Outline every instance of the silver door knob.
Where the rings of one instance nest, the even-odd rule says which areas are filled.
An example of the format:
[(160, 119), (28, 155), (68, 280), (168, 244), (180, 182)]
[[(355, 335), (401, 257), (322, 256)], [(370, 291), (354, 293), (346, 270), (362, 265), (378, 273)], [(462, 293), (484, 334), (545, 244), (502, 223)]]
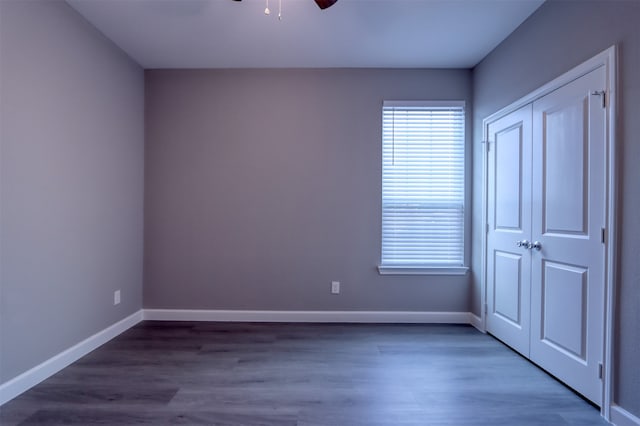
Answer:
[(542, 247), (542, 244), (538, 241), (534, 241), (536, 242), (530, 243), (530, 249), (536, 249), (534, 250), (540, 251)]
[(527, 249), (529, 249), (531, 244), (528, 240), (524, 239), (526, 240), (521, 240), (516, 242), (516, 246), (519, 247), (523, 247)]

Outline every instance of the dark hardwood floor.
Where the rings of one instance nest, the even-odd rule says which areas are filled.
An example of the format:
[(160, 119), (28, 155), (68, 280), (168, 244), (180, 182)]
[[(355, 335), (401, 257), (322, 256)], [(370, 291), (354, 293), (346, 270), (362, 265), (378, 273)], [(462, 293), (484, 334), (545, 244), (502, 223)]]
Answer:
[(491, 337), (480, 333), (470, 326), (436, 325), (263, 324), (239, 323), (143, 322), (22, 395), (0, 408), (0, 424), (5, 425), (71, 424), (86, 425), (174, 424), (311, 426), (330, 425), (384, 426), (451, 425), (607, 425), (597, 410), (561, 384)]

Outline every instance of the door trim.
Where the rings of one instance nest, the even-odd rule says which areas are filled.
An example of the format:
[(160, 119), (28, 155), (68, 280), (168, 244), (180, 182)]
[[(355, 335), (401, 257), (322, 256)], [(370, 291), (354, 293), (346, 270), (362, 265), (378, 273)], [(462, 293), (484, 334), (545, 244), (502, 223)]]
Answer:
[(605, 280), (603, 361), (604, 365), (602, 388), (602, 399), (601, 414), (606, 420), (610, 420), (612, 402), (614, 349), (616, 278), (617, 274), (616, 267), (617, 228), (616, 221), (617, 213), (616, 166), (617, 162), (616, 135), (616, 115), (617, 95), (616, 91), (617, 65), (617, 49), (614, 45), (590, 59), (491, 115), (483, 120), (483, 135), (482, 206), (482, 231), (481, 276), (481, 330), (486, 332), (487, 276), (487, 268), (488, 192), (488, 158), (486, 144), (489, 124), (602, 66), (605, 66), (605, 85), (604, 90), (606, 94), (606, 153), (605, 214), (607, 229), (605, 243)]

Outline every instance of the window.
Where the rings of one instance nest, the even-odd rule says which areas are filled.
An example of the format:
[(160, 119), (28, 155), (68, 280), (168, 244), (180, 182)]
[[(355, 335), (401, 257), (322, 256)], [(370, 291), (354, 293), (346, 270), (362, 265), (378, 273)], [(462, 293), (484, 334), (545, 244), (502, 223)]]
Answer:
[(467, 273), (464, 264), (464, 170), (465, 123), (464, 102), (393, 102), (385, 101), (383, 108), (382, 218), (382, 246), (380, 274), (426, 274), (431, 273), (446, 274)]

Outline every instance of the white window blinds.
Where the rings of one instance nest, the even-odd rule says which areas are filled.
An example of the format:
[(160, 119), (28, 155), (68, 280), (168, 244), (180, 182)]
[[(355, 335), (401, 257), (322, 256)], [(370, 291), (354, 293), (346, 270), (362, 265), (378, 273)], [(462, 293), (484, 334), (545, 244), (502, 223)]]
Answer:
[(381, 265), (392, 267), (453, 267), (464, 266), (464, 169), (465, 119), (463, 102), (386, 102), (383, 106), (382, 234), (382, 248)]

